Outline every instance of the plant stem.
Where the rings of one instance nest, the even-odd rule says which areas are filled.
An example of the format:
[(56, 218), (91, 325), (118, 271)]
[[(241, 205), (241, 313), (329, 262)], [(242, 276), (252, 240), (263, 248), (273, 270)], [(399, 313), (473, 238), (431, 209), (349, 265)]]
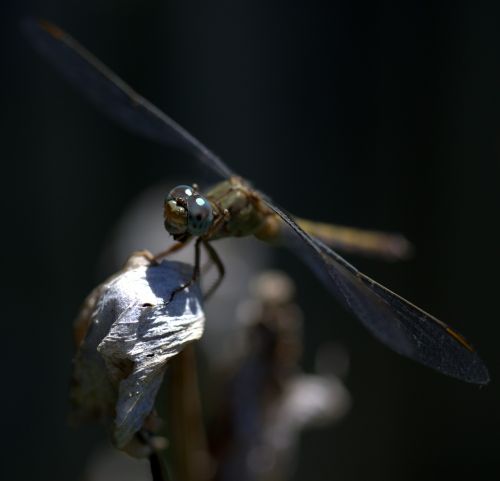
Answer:
[(171, 382), (168, 390), (170, 410), (170, 434), (175, 473), (177, 478), (183, 481), (201, 481), (207, 479), (207, 471), (209, 462), (206, 437), (199, 393), (196, 360), (194, 345), (190, 344), (183, 351), (173, 358), (171, 366)]

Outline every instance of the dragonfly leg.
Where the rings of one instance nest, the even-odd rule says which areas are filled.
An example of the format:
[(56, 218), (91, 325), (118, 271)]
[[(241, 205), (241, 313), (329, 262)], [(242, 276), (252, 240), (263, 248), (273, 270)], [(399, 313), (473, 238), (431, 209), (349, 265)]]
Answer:
[(191, 239), (190, 238), (186, 240), (181, 242), (178, 242), (172, 245), (167, 249), (163, 251), (162, 251), (154, 256), (154, 261), (157, 261), (164, 258), (165, 257), (169, 256), (169, 255), (178, 251), (185, 247)]
[[(200, 261), (201, 253), (200, 244), (202, 240), (201, 238), (197, 238), (195, 244), (195, 259), (192, 277), (189, 281), (183, 284), (178, 287), (172, 292), (170, 297), (169, 302), (171, 302), (175, 295), (179, 292), (189, 287), (195, 283), (199, 279), (200, 275)], [(185, 243), (180, 243), (181, 247), (178, 247), (178, 249), (185, 246), (187, 242), (183, 242)], [(172, 246), (174, 247), (179, 244)]]
[(200, 276), (203, 277), (209, 272), (213, 264), (214, 263), (210, 260), (209, 260), (202, 266), (201, 267)]
[(225, 274), (225, 269), (223, 264), (219, 256), (216, 251), (211, 244), (207, 240), (202, 240), (203, 244), (210, 258), (216, 266), (218, 271), (218, 277), (216, 281), (210, 287), (204, 295), (204, 299), (207, 300), (216, 290), (219, 286), (222, 281)]

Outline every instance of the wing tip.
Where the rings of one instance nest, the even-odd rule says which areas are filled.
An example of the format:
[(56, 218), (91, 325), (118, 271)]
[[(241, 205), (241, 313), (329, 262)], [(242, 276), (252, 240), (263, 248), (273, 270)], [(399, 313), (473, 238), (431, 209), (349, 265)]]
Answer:
[(452, 372), (446, 370), (441, 372), (464, 382), (477, 385), (481, 387), (485, 386), (490, 383), (491, 378), (490, 377), (489, 371), (486, 365), (474, 350), (470, 354), (471, 356), (469, 362), (463, 366), (460, 370)]
[(490, 377), (489, 372), (485, 365), (481, 363), (478, 370), (479, 372), (475, 373), (472, 380), (468, 381), (474, 384), (481, 386), (479, 387), (485, 386), (490, 383), (491, 378)]

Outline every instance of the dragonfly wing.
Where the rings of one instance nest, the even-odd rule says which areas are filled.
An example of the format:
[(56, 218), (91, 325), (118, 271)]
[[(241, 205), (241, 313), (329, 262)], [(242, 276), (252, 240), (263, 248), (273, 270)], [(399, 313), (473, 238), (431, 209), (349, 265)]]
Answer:
[(435, 370), (464, 381), (479, 384), (485, 384), (489, 382), (488, 370), (477, 354), (464, 338), (444, 323), (399, 296), (363, 274), (326, 245), (303, 231), (289, 215), (268, 201), (268, 205), (289, 227), (283, 237), (287, 246), (306, 262), (345, 307), (355, 315), (375, 337), (395, 351)]
[(69, 35), (49, 22), (27, 18), (23, 23), (23, 30), (36, 49), (51, 62), (61, 74), (103, 112), (123, 127), (136, 134), (161, 143), (178, 147), (199, 159), (220, 176), (227, 178), (234, 174), (219, 158), (188, 132), (168, 116), (136, 92), (114, 73)]

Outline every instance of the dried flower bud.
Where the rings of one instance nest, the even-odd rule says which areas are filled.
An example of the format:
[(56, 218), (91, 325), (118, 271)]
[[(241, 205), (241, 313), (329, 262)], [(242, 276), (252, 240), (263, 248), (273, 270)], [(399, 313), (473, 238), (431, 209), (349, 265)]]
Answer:
[[(87, 299), (75, 325), (77, 341), (81, 339), (74, 366), (72, 394), (74, 419), (102, 418), (107, 419), (114, 417), (112, 428), (113, 442), (118, 448), (131, 451), (130, 447), (135, 443), (134, 436), (142, 427), (153, 410), (156, 395), (163, 379), (168, 359), (180, 352), (186, 344), (200, 338), (203, 333), (205, 319), (201, 304), (202, 296), (197, 284), (178, 291), (179, 286), (186, 284), (192, 276), (192, 266), (177, 262), (150, 263), (150, 253), (141, 252), (131, 256), (124, 269), (97, 287)], [(140, 450), (131, 450), (138, 456), (148, 455)]]

